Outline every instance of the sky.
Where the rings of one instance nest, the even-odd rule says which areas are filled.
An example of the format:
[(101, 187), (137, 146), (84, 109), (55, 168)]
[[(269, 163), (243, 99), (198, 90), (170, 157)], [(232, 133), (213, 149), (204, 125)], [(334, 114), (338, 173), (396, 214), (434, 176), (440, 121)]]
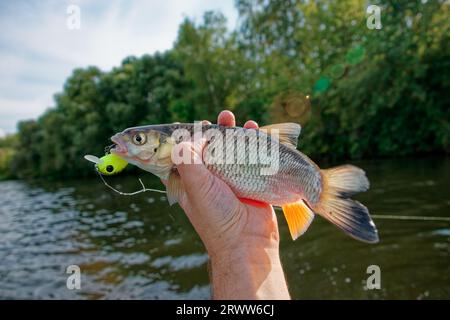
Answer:
[[(64, 82), (75, 68), (94, 65), (105, 71), (119, 65), (124, 58), (131, 55), (140, 56), (170, 49), (176, 38), (179, 25), (186, 16), (200, 22), (204, 12), (209, 10), (220, 11), (228, 18), (228, 28), (234, 29), (237, 19), (237, 11), (234, 7), (234, 0), (138, 0), (134, 1), (118, 0), (97, 0), (93, 1), (81, 0), (62, 1), (54, 0), (36, 1), (0, 1), (0, 136), (15, 132), (18, 120), (35, 118), (54, 105), (53, 94), (62, 91)], [(72, 5), (77, 5), (80, 11), (80, 29), (69, 28), (68, 23), (72, 26), (76, 14), (67, 8)]]

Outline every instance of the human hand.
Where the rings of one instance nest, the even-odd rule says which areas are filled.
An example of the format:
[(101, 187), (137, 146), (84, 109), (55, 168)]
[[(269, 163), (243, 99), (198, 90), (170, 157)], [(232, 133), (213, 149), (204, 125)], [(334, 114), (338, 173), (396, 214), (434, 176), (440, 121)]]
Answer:
[[(191, 150), (192, 159), (198, 159), (192, 164), (181, 164), (177, 166), (185, 191), (178, 200), (204, 244), (211, 259), (213, 292), (215, 298), (221, 298), (234, 299), (239, 298), (252, 299), (256, 298), (275, 299), (288, 299), (289, 297), (279, 257), (279, 237), (277, 221), (273, 208), (268, 204), (247, 204), (239, 200), (227, 184), (212, 174), (202, 162), (202, 156), (205, 143), (194, 142), (183, 142), (182, 150)], [(218, 117), (218, 124), (232, 127), (236, 125), (234, 115), (229, 111), (222, 111)], [(244, 127), (257, 129), (258, 125), (253, 121), (247, 121)]]

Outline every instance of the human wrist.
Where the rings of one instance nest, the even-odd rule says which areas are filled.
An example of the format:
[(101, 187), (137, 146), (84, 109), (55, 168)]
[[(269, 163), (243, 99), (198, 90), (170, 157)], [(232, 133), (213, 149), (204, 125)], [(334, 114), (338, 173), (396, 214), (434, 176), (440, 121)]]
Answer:
[(272, 264), (281, 263), (279, 257), (279, 241), (276, 239), (260, 238), (245, 239), (241, 239), (230, 245), (208, 250), (208, 253), (212, 264), (219, 266), (223, 264), (227, 265), (245, 262), (245, 265)]
[(211, 272), (213, 291), (213, 297), (216, 299), (289, 299), (289, 295), (279, 255), (278, 240), (267, 241), (263, 238), (255, 242), (244, 242), (241, 246), (227, 249), (219, 253), (210, 254), (211, 262)]

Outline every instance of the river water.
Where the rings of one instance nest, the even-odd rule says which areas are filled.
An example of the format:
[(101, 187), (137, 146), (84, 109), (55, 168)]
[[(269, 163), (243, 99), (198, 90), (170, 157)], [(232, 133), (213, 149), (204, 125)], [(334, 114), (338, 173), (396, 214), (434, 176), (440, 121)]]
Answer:
[[(186, 217), (178, 206), (169, 207), (164, 196), (156, 193), (148, 193), (126, 198), (111, 192), (98, 179), (56, 182), (36, 182), (10, 181), (0, 182), (0, 298), (37, 299), (209, 299), (210, 293), (207, 266), (208, 258), (200, 241)], [(306, 234), (294, 242), (290, 239), (286, 223), (279, 213), (279, 222), (281, 237), (281, 255), (292, 298), (300, 299), (450, 299), (450, 221), (414, 221), (374, 219), (379, 231), (381, 242), (375, 245), (363, 244), (349, 237), (318, 216)], [(379, 215), (450, 217), (450, 158), (381, 160), (353, 163), (366, 170), (372, 189), (356, 198), (369, 208), (372, 214)], [(67, 278), (66, 267), (77, 264), (81, 270), (81, 290), (69, 290), (66, 285)], [(132, 176), (117, 176), (108, 180), (123, 191), (136, 191), (139, 187), (137, 178)], [(369, 265), (380, 266), (381, 289), (366, 289)], [(147, 187), (162, 188), (161, 182), (149, 174), (141, 173)]]

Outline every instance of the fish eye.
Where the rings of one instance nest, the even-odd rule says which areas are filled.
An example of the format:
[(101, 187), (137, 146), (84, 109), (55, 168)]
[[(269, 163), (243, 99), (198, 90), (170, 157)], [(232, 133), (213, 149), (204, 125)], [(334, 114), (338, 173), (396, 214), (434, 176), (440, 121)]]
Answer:
[(114, 167), (112, 165), (108, 165), (106, 168), (106, 170), (107, 172), (112, 173), (114, 171)]
[(141, 132), (134, 135), (132, 140), (135, 145), (142, 145), (146, 143), (146, 135), (143, 133)]

